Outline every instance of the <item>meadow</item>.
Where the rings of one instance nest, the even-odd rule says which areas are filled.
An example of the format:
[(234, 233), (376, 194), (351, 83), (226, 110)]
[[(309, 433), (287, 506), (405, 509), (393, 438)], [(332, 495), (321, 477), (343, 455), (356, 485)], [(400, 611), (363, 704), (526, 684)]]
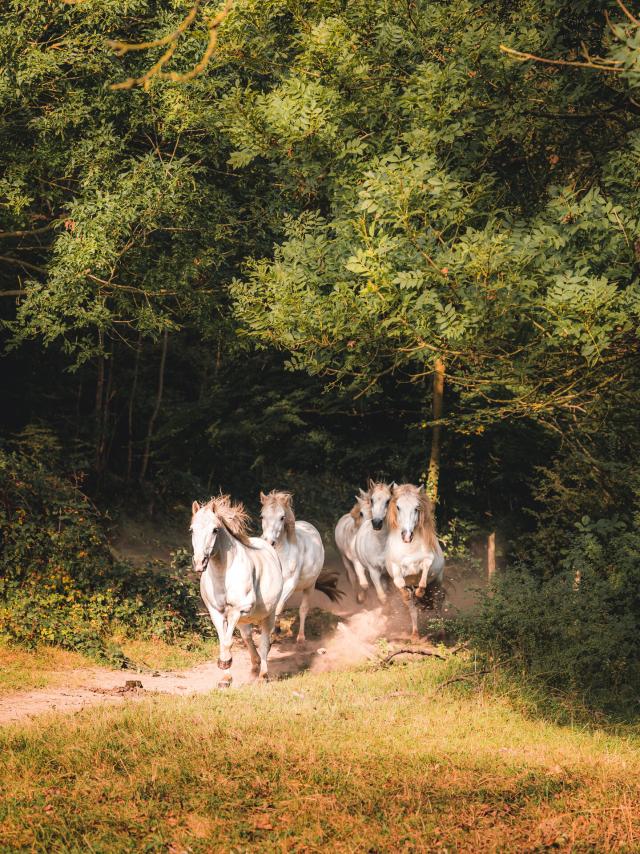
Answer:
[(72, 716), (44, 716), (30, 723), (7, 727), (0, 732), (1, 781), (0, 844), (2, 851), (168, 851), (173, 853), (220, 851), (453, 851), (636, 850), (640, 836), (640, 816), (635, 808), (640, 792), (640, 734), (635, 727), (613, 729), (578, 721), (553, 722), (519, 689), (499, 675), (437, 688), (446, 679), (473, 669), (473, 662), (422, 660), (382, 667), (369, 665), (338, 672), (300, 675), (264, 686), (253, 686), (191, 698), (151, 697), (114, 707), (101, 706)]

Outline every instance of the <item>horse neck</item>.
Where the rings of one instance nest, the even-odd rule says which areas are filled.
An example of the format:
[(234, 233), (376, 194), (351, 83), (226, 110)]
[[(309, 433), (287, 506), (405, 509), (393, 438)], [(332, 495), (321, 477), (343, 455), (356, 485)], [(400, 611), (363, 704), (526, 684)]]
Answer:
[(225, 572), (234, 560), (236, 554), (238, 543), (221, 525), (216, 541), (216, 545), (209, 561), (209, 566), (213, 566), (214, 571), (218, 573)]
[(280, 540), (285, 539), (291, 545), (296, 545), (297, 539), (295, 528), (295, 517), (293, 513), (289, 508), (285, 512), (285, 522), (280, 536)]

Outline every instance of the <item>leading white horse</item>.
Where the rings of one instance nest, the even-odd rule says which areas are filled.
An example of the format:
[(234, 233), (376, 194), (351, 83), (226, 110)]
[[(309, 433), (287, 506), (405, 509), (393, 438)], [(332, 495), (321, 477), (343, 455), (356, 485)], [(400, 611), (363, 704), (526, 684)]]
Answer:
[(385, 550), (388, 533), (387, 515), (392, 496), (393, 485), (370, 480), (368, 491), (364, 498), (358, 498), (365, 517), (356, 534), (353, 547), (356, 559), (354, 564), (361, 586), (366, 589), (368, 584), (362, 568), (367, 570), (381, 604), (386, 604), (387, 597), (382, 582), (382, 577), (386, 573)]
[(417, 609), (412, 588), (415, 588), (415, 596), (422, 599), (428, 585), (436, 585), (441, 590), (444, 571), (444, 556), (436, 534), (431, 503), (422, 486), (418, 487), (410, 484), (393, 487), (387, 517), (388, 534), (386, 538), (384, 558), (387, 571), (401, 594), (410, 613), (413, 639), (418, 639)]
[[(247, 515), (241, 504), (232, 504), (228, 496), (222, 495), (201, 506), (197, 501), (193, 503), (191, 525), (193, 553), (193, 568), (201, 574), (200, 587), (202, 598), (218, 634), (220, 649), (218, 668), (228, 670), (232, 663), (231, 648), (236, 624), (249, 650), (253, 669), (263, 681), (268, 678), (267, 658), (270, 648), (270, 640), (283, 587), (283, 577), (279, 559), (273, 547), (260, 538), (249, 538), (246, 531)], [(261, 626), (260, 649), (258, 654), (252, 635), (252, 623)], [(225, 674), (218, 683), (219, 688), (231, 685), (231, 674)]]
[(336, 586), (336, 579), (332, 578), (323, 584), (319, 578), (324, 562), (324, 548), (320, 534), (314, 526), (304, 521), (296, 521), (293, 509), (291, 493), (272, 490), (268, 495), (260, 492), (263, 538), (274, 547), (280, 559), (284, 581), (283, 588), (276, 616), (280, 615), (288, 599), (296, 592), (303, 593), (299, 609), (300, 624), (297, 639), (299, 643), (305, 643), (305, 623), (310, 605), (309, 600), (314, 587), (325, 593), (332, 601), (336, 601), (339, 595)]

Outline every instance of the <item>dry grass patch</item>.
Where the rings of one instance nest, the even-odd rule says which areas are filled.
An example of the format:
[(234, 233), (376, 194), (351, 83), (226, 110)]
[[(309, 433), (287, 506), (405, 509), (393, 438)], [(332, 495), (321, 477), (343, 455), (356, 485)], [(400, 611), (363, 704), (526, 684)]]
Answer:
[(1, 773), (0, 845), (9, 850), (184, 851), (449, 851), (637, 850), (640, 840), (640, 815), (634, 807), (640, 797), (640, 743), (634, 732), (625, 737), (564, 727), (527, 718), (506, 699), (474, 694), (464, 687), (430, 698), (436, 682), (459, 663), (421, 662), (384, 670), (303, 675), (274, 684), (188, 698), (158, 697), (116, 709), (104, 707), (71, 718), (42, 720), (6, 730), (0, 738)]
[(73, 671), (80, 669), (86, 672), (86, 668), (97, 668), (96, 662), (79, 653), (67, 651), (53, 647), (42, 647), (35, 651), (31, 651), (0, 644), (0, 695), (37, 688), (65, 686), (73, 687), (78, 684)]

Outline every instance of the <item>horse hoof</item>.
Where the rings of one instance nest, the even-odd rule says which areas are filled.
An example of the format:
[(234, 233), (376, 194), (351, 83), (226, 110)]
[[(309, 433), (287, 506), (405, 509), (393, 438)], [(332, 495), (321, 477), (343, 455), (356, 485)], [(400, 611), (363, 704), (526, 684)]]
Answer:
[(420, 637), (418, 633), (419, 632), (413, 632), (411, 635), (411, 642), (413, 643), (417, 643), (420, 641)]
[(229, 679), (227, 680), (221, 680), (217, 683), (217, 687), (220, 689), (227, 689), (231, 687), (231, 680)]
[(265, 684), (269, 682), (269, 678), (268, 673), (260, 673), (258, 677), (258, 680), (259, 684)]
[(425, 594), (426, 590), (426, 588), (420, 586), (416, 588), (415, 593), (416, 597), (421, 598), (423, 598)]
[(224, 661), (219, 658), (217, 662), (217, 667), (222, 670), (227, 670), (231, 668), (232, 664), (232, 658), (228, 659), (229, 660)]
[(306, 644), (306, 638), (307, 637), (298, 635), (296, 639), (296, 644), (299, 646), (304, 647)]
[(400, 589), (400, 594), (404, 602), (410, 602), (411, 598), (411, 592), (408, 588), (404, 587)]

